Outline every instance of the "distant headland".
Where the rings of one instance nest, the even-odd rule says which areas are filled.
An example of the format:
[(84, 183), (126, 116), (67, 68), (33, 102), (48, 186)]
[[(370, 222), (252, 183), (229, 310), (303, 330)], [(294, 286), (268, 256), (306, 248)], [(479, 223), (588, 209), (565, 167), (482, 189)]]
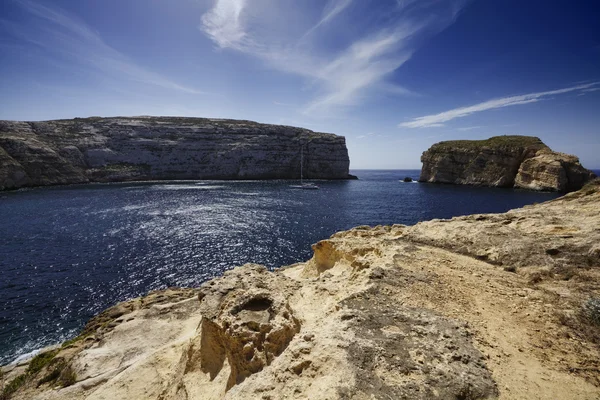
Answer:
[(349, 158), (344, 137), (290, 126), (272, 125), (240, 120), (170, 117), (145, 117), (96, 117), (36, 122), (0, 121), (0, 190), (37, 186), (99, 182), (161, 180), (228, 179), (299, 179), (302, 158), (304, 179), (349, 179)]

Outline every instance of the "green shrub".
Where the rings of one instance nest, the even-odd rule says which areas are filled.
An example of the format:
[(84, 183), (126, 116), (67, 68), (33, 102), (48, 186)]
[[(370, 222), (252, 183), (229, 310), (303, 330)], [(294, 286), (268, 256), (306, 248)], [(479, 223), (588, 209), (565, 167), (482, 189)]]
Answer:
[(548, 148), (540, 139), (536, 137), (513, 135), (507, 135), (505, 136), (498, 136), (483, 140), (456, 140), (439, 142), (432, 146), (431, 150), (436, 151), (434, 150), (444, 151), (460, 149), (477, 150), (487, 147), (496, 148), (504, 147), (519, 148), (525, 148), (538, 150)]
[(591, 324), (595, 325), (600, 326), (600, 297), (592, 297), (583, 305), (582, 310), (583, 315)]
[(42, 369), (52, 361), (58, 352), (58, 350), (51, 351), (39, 354), (32, 359), (29, 364), (27, 370), (27, 374), (34, 375), (41, 371)]
[(81, 334), (73, 338), (62, 343), (61, 348), (66, 348), (74, 344), (83, 340), (88, 337), (91, 333), (89, 332), (84, 332), (86, 333), (81, 333)]
[(73, 385), (76, 381), (76, 374), (75, 372), (70, 365), (67, 365), (62, 371), (60, 374), (59, 380), (63, 388), (64, 387), (65, 387)]
[(57, 366), (57, 367), (53, 369), (50, 373), (38, 381), (37, 385), (38, 387), (43, 384), (48, 383), (55, 382), (59, 377), (62, 369), (61, 368)]
[(54, 360), (59, 350), (53, 350), (39, 354), (30, 361), (26, 371), (8, 383), (0, 393), (0, 400), (7, 400), (24, 385), (47, 366), (53, 363), (58, 365), (53, 371), (41, 380), (38, 384), (49, 382), (57, 379), (58, 377), (65, 368), (66, 363), (62, 359), (58, 364)]
[(27, 379), (27, 374), (23, 374), (18, 376), (8, 383), (4, 388), (0, 394), (0, 400), (8, 400), (18, 389), (24, 385)]

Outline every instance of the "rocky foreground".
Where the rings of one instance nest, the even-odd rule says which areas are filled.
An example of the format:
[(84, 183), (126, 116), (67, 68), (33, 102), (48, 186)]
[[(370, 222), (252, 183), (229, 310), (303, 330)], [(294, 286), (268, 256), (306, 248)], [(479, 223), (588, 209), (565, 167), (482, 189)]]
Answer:
[(168, 289), (120, 304), (93, 318), (79, 337), (22, 365), (5, 368), (5, 396), (17, 399), (482, 399), (598, 399), (600, 395), (600, 182), (596, 181), (579, 191), (549, 202), (499, 214), (475, 215), (420, 223), (414, 226), (358, 227), (315, 244), (312, 260), (270, 272), (258, 264), (238, 267), (196, 289)]
[(576, 191), (596, 176), (582, 166), (577, 157), (553, 151), (538, 138), (525, 136), (499, 136), (484, 140), (466, 140), (446, 141), (435, 144), (422, 155), (421, 160), (423, 164), (419, 182), (462, 184), (501, 187), (513, 187), (531, 190), (567, 192)]
[(286, 126), (261, 124), (250, 121), (215, 119), (168, 117), (127, 117), (105, 118), (94, 117), (40, 122), (0, 121), (0, 190), (24, 187), (80, 183), (178, 179), (299, 179), (302, 157), (304, 177), (310, 179), (348, 179), (349, 159), (344, 137)]

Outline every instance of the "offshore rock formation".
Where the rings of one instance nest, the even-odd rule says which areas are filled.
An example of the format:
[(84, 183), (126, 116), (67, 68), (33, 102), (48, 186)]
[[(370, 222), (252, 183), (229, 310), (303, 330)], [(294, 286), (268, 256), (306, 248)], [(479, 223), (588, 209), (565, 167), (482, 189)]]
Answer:
[(465, 140), (440, 142), (434, 145), (421, 156), (423, 165), (419, 182), (462, 184), (503, 187), (514, 187), (526, 189), (566, 192), (578, 190), (595, 176), (592, 172), (582, 167), (577, 157), (551, 151), (539, 138), (523, 136), (498, 136), (486, 140), (474, 141)]
[(92, 319), (79, 337), (24, 364), (5, 368), (5, 381), (13, 399), (285, 399), (597, 399), (600, 392), (600, 222), (600, 181), (562, 198), (502, 214), (477, 215), (420, 223), (411, 227), (401, 225), (354, 228), (313, 245), (313, 259), (272, 272), (252, 263), (229, 271), (197, 289), (167, 289), (117, 305)]
[(344, 137), (292, 127), (261, 124), (249, 121), (213, 119), (163, 117), (93, 118), (36, 122), (0, 121), (0, 190), (31, 186), (42, 186), (74, 183), (177, 179), (296, 179), (300, 178), (301, 148), (303, 148), (303, 177), (310, 179), (348, 179), (349, 160)]

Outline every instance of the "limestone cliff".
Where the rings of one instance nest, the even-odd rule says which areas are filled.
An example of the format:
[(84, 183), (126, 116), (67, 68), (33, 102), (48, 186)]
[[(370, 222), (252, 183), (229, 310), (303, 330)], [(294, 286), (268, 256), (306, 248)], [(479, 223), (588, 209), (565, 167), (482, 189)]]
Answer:
[(21, 365), (4, 368), (5, 396), (17, 399), (161, 399), (491, 399), (597, 399), (600, 391), (600, 194), (600, 181), (554, 201), (498, 214), (477, 215), (425, 222), (413, 226), (359, 227), (316, 243), (312, 260), (270, 272), (258, 264), (235, 268), (195, 289), (167, 289), (116, 305), (91, 320), (80, 336)]
[(566, 192), (577, 190), (596, 176), (592, 172), (583, 168), (577, 157), (551, 151), (539, 138), (523, 136), (501, 136), (479, 141), (462, 140), (441, 142), (434, 145), (421, 156), (423, 165), (420, 178), (422, 182), (479, 185), (501, 187), (514, 187), (527, 189)]
[(300, 178), (301, 148), (303, 148), (304, 177), (310, 179), (348, 179), (349, 160), (344, 137), (294, 127), (260, 124), (256, 122), (216, 119), (158, 117), (92, 118), (38, 122), (22, 122), (0, 121), (0, 190), (23, 187), (74, 183), (169, 179), (296, 179)]

